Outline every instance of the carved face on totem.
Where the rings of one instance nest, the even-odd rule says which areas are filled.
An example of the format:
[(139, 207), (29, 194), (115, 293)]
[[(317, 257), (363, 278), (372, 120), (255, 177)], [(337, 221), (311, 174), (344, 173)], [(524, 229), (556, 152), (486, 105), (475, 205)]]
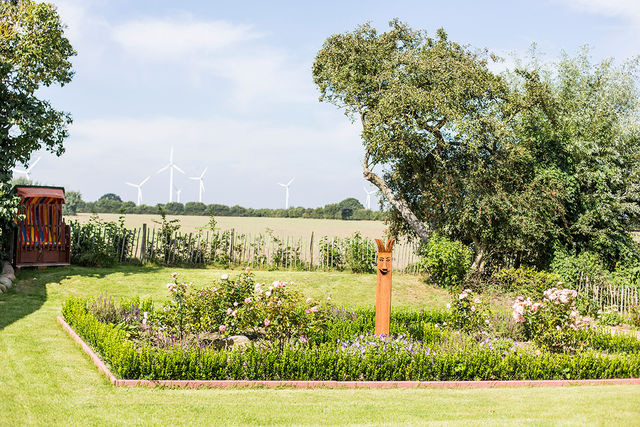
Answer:
[(377, 266), (379, 272), (383, 275), (385, 275), (392, 271), (392, 247), (395, 240), (393, 239), (389, 239), (386, 246), (385, 246), (381, 240), (375, 239), (377, 243), (378, 247)]

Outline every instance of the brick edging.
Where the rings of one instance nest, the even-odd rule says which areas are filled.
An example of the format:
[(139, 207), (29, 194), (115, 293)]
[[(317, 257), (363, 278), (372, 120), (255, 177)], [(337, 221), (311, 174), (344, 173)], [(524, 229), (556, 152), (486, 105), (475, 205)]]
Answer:
[(261, 387), (271, 388), (284, 387), (300, 389), (315, 388), (365, 388), (369, 389), (394, 388), (408, 389), (413, 388), (476, 388), (529, 387), (591, 385), (640, 385), (640, 378), (604, 379), (569, 380), (518, 380), (496, 381), (322, 381), (268, 380), (125, 380), (116, 378), (98, 355), (75, 332), (66, 322), (62, 316), (57, 316), (57, 321), (76, 343), (78, 343), (96, 366), (98, 370), (106, 375), (112, 385), (123, 387), (130, 387), (143, 386), (152, 387), (159, 386), (166, 387), (199, 388), (203, 387), (212, 388)]

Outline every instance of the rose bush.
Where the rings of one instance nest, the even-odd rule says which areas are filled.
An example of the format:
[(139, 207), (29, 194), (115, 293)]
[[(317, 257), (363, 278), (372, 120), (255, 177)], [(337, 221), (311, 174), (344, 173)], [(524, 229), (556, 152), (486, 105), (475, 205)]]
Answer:
[(453, 325), (457, 328), (466, 332), (479, 332), (484, 330), (488, 327), (490, 323), (488, 319), (489, 312), (484, 303), (469, 289), (465, 289), (460, 293), (454, 293), (452, 303), (447, 305), (447, 308), (451, 309)]
[(532, 340), (537, 344), (553, 352), (574, 352), (583, 347), (585, 335), (577, 333), (585, 324), (576, 309), (577, 292), (575, 290), (551, 288), (545, 291), (541, 300), (535, 301), (529, 298), (518, 296), (514, 302), (512, 315), (515, 320), (523, 325), (525, 337)]
[(173, 276), (175, 282), (167, 284), (171, 297), (159, 313), (158, 320), (160, 324), (170, 329), (176, 330), (180, 338), (184, 334), (215, 333), (225, 335), (244, 334), (261, 337), (281, 343), (294, 339), (306, 342), (313, 340), (324, 331), (327, 318), (327, 304), (321, 304), (309, 298), (305, 298), (299, 293), (289, 289), (286, 282), (275, 281), (271, 284), (255, 283), (250, 269), (246, 269), (234, 281), (226, 273), (211, 286), (200, 289), (192, 288), (191, 284), (179, 283), (177, 275)]

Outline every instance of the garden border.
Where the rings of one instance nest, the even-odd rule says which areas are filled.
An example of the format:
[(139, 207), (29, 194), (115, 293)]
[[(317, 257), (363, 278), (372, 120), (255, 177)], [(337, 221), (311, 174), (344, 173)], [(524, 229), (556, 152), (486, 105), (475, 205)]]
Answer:
[(599, 385), (640, 385), (640, 378), (605, 379), (567, 380), (530, 380), (480, 381), (321, 381), (271, 380), (129, 380), (117, 379), (98, 355), (84, 341), (61, 316), (57, 316), (57, 321), (76, 343), (78, 343), (96, 366), (98, 370), (106, 375), (112, 385), (120, 387), (130, 387), (145, 386), (150, 387), (211, 388), (235, 388), (258, 387), (271, 388), (282, 387), (299, 389), (318, 388), (345, 388), (352, 389), (359, 388), (366, 389), (397, 388), (401, 389), (418, 388), (471, 389), (513, 387), (537, 387), (560, 386)]

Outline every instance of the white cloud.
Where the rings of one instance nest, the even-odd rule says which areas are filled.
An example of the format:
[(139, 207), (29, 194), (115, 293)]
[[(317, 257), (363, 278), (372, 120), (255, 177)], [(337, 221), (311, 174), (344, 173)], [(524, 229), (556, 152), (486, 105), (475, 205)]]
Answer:
[(562, 1), (575, 9), (590, 13), (613, 17), (619, 17), (629, 21), (635, 25), (640, 25), (640, 2), (637, 0), (562, 0)]
[(179, 20), (171, 20), (151, 19), (140, 21), (131, 21), (113, 27), (113, 38), (129, 53), (143, 58), (161, 61), (174, 62), (188, 56), (206, 54), (222, 50), (244, 41), (253, 40), (261, 37), (261, 35), (253, 31), (251, 26), (245, 25), (238, 25), (225, 21), (198, 21), (190, 17)]

